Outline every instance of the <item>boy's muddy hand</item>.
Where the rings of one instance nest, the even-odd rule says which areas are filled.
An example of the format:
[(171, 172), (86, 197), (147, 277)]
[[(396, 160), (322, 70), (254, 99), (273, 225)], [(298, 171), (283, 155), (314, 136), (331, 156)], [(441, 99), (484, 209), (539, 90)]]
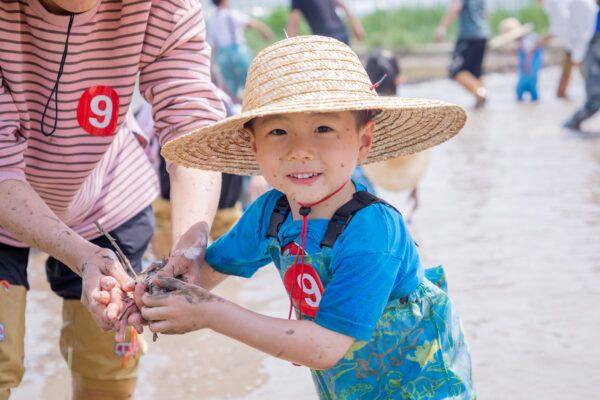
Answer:
[(207, 244), (209, 231), (208, 225), (203, 221), (191, 226), (186, 233), (181, 236), (166, 265), (162, 270), (157, 274), (164, 277), (177, 277), (183, 281), (197, 285), (200, 280), (199, 275)]
[(125, 292), (132, 291), (136, 281), (129, 277), (119, 262), (116, 256), (111, 250), (98, 247), (84, 259), (80, 267), (82, 279), (82, 293), (81, 300), (101, 329), (106, 331), (118, 328), (117, 321), (125, 306), (124, 300)]
[(153, 280), (157, 285), (170, 291), (153, 295), (146, 293), (142, 298), (144, 305), (142, 309), (142, 317), (148, 321), (150, 330), (155, 333), (174, 334), (179, 334), (210, 327), (212, 318), (216, 315), (216, 305), (224, 301), (223, 299), (198, 286), (186, 283), (174, 278), (158, 276)]

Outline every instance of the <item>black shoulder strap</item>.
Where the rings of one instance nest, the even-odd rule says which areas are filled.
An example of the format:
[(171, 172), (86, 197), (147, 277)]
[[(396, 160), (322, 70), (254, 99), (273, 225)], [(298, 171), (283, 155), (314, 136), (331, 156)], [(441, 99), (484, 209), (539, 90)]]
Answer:
[(321, 247), (333, 247), (333, 245), (355, 214), (362, 209), (373, 204), (378, 203), (389, 205), (387, 202), (366, 191), (359, 191), (354, 193), (353, 198), (338, 209), (334, 214), (329, 223), (323, 239), (320, 244)]
[[(338, 209), (334, 214), (329, 223), (323, 239), (320, 244), (321, 247), (325, 246), (331, 248), (339, 236), (343, 231), (355, 214), (362, 209), (376, 203), (381, 203), (394, 208), (385, 201), (366, 191), (359, 191), (354, 193), (353, 198)], [(278, 238), (278, 231), (290, 212), (290, 206), (286, 196), (282, 195), (278, 200), (272, 212), (269, 227), (267, 231), (267, 237)]]
[(290, 211), (290, 206), (286, 196), (282, 195), (278, 200), (273, 210), (270, 221), (269, 227), (267, 231), (267, 237), (272, 237), (276, 239), (278, 238), (278, 232), (282, 224), (285, 220)]

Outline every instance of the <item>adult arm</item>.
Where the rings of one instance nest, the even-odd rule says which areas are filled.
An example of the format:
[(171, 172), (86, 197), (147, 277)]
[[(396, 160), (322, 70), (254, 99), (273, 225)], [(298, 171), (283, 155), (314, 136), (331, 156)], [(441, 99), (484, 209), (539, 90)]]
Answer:
[(298, 9), (292, 9), (289, 15), (288, 20), (287, 26), (286, 30), (289, 37), (294, 37), (298, 35), (298, 29), (301, 16), (301, 11)]
[(437, 42), (443, 41), (446, 35), (448, 27), (450, 26), (462, 10), (463, 8), (463, 4), (462, 0), (452, 0), (452, 1), (436, 30), (435, 38)]
[[(221, 119), (224, 115), (223, 105), (210, 78), (210, 47), (205, 39), (205, 25), (200, 4), (192, 1), (177, 0), (156, 3), (150, 16), (148, 26), (149, 38), (144, 46), (142, 54), (142, 68), (140, 76), (140, 91), (152, 105), (155, 126), (161, 146), (179, 136)], [(170, 164), (168, 168), (171, 184), (172, 226), (173, 250), (163, 273), (197, 283), (201, 264), (209, 230), (217, 208), (220, 186), (220, 173), (187, 168)], [(156, 37), (161, 39), (161, 46), (156, 46)]]
[(258, 31), (265, 40), (271, 40), (273, 36), (273, 32), (272, 31), (266, 24), (259, 20), (252, 18), (250, 18), (247, 23), (247, 28), (250, 28)]
[(347, 5), (344, 1), (340, 0), (336, 0), (336, 5), (342, 9), (346, 15), (349, 24), (352, 32), (354, 36), (358, 41), (362, 41), (364, 39), (365, 35), (364, 29), (360, 21), (356, 18)]
[[(27, 147), (27, 140), (19, 132), (19, 116), (11, 95), (5, 88), (0, 70), (0, 225), (17, 239), (41, 250), (58, 259), (83, 278), (82, 302), (88, 309), (100, 327), (105, 330), (112, 329), (123, 306), (121, 288), (128, 290), (133, 288), (134, 282), (124, 271), (113, 252), (94, 245), (80, 236), (62, 222), (27, 182), (24, 171), (25, 164), (23, 155)], [(106, 290), (107, 300), (102, 304), (97, 302), (101, 287)]]

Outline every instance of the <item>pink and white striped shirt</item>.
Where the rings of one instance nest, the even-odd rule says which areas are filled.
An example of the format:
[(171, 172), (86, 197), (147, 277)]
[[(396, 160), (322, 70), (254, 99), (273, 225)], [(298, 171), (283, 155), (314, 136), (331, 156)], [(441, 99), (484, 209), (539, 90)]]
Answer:
[[(152, 105), (156, 132), (162, 145), (177, 136), (222, 118), (224, 110), (209, 77), (210, 49), (205, 40), (205, 27), (200, 4), (193, 0), (99, 0), (91, 10), (75, 15), (68, 43), (68, 50), (58, 92), (57, 130), (48, 137), (41, 132), (42, 113), (56, 81), (65, 44), (70, 17), (49, 13), (38, 0), (1, 0), (0, 5), (0, 156), (0, 181), (11, 179), (26, 181), (64, 222), (88, 240), (99, 236), (92, 221), (98, 220), (108, 231), (116, 228), (150, 204), (158, 193), (157, 177), (141, 147), (132, 133), (131, 113), (129, 109), (137, 73), (140, 72), (140, 91)], [(46, 133), (52, 130), (55, 119), (55, 103), (53, 94), (44, 119)], [(0, 227), (0, 242), (14, 246), (24, 246)]]

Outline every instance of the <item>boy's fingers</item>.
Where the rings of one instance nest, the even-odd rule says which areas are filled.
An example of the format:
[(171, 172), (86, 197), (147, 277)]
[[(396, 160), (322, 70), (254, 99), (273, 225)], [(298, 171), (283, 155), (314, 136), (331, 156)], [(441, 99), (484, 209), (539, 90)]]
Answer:
[(167, 321), (162, 320), (158, 321), (149, 323), (149, 328), (152, 332), (157, 333), (161, 333), (169, 330), (170, 328), (170, 323)]
[(142, 308), (147, 307), (156, 307), (163, 306), (166, 304), (166, 300), (169, 298), (168, 293), (159, 293), (152, 295), (148, 294), (150, 293), (145, 293), (142, 297)]
[(178, 279), (170, 277), (161, 276), (157, 274), (154, 279), (153, 282), (162, 288), (172, 291), (175, 290), (181, 290), (185, 288), (185, 283)]
[(150, 321), (158, 321), (163, 320), (168, 317), (167, 307), (142, 307), (141, 314), (144, 319), (150, 322), (149, 326), (153, 323)]

